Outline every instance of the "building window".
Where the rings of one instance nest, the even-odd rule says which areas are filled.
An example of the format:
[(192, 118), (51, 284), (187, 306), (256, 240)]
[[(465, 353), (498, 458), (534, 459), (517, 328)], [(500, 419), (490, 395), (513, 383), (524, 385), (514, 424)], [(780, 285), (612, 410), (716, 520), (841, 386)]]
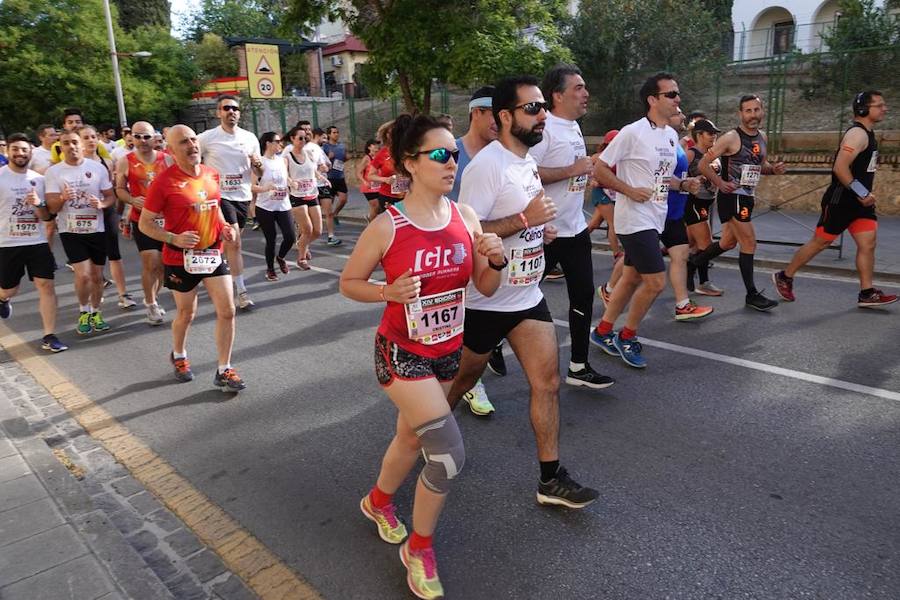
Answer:
[(794, 46), (794, 22), (792, 20), (788, 21), (778, 22), (773, 25), (773, 37), (772, 54), (775, 55), (785, 54), (791, 52)]

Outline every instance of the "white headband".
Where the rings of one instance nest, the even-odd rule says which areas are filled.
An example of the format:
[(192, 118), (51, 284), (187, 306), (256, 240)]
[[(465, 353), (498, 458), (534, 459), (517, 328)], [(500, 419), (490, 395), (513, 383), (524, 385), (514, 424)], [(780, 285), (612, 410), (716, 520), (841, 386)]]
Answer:
[(492, 97), (488, 96), (474, 99), (469, 102), (469, 112), (476, 108), (483, 108), (492, 109)]

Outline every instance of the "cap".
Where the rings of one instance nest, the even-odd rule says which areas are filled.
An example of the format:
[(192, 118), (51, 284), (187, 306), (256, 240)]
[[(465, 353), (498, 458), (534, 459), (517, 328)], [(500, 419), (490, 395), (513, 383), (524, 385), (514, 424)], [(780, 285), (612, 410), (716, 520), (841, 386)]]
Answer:
[(619, 130), (615, 130), (615, 129), (607, 132), (604, 136), (604, 143), (609, 144), (616, 136), (619, 132)]
[(697, 131), (701, 131), (718, 134), (722, 131), (717, 128), (713, 122), (707, 119), (699, 119), (693, 123), (692, 130)]

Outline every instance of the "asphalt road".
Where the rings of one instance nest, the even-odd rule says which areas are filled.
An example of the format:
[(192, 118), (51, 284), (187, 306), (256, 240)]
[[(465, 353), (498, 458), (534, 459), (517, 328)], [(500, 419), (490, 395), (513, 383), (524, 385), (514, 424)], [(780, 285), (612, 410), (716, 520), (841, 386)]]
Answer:
[[(561, 395), (563, 464), (583, 483), (599, 488), (602, 499), (582, 512), (540, 508), (534, 499), (538, 471), (527, 412), (527, 387), (514, 357), (507, 378), (486, 375), (485, 383), (498, 412), (491, 420), (480, 420), (463, 411), (457, 414), (467, 446), (467, 464), (451, 495), (435, 541), (447, 597), (471, 600), (493, 598), (897, 598), (900, 587), (900, 452), (900, 356), (896, 351), (900, 307), (873, 312), (856, 309), (854, 282), (801, 276), (794, 285), (799, 301), (764, 315), (744, 309), (739, 273), (719, 265), (712, 278), (728, 290), (724, 297), (710, 300), (717, 312), (702, 323), (676, 323), (671, 319), (672, 295), (667, 289), (641, 328), (650, 367), (640, 373), (593, 348), (590, 363), (618, 381), (602, 393), (564, 386)], [(276, 284), (264, 281), (261, 233), (246, 232), (248, 285), (258, 308), (240, 315), (233, 362), (250, 387), (236, 398), (213, 389), (212, 307), (204, 295), (187, 346), (197, 379), (188, 385), (174, 382), (168, 361), (170, 328), (146, 326), (142, 312), (123, 313), (110, 298), (104, 313), (112, 331), (78, 339), (71, 272), (58, 272), (61, 336), (72, 348), (51, 360), (86, 392), (330, 599), (409, 598), (396, 548), (383, 544), (358, 510), (358, 500), (372, 484), (396, 414), (374, 379), (372, 345), (379, 307), (351, 302), (337, 292), (337, 276), (359, 227), (343, 226), (344, 247), (314, 246), (314, 265), (334, 272), (293, 272)], [(28, 340), (40, 339), (35, 292), (29, 291), (15, 300), (11, 327)], [(564, 323), (567, 306), (564, 283), (543, 284), (555, 317)], [(132, 291), (139, 290), (138, 264), (132, 242), (122, 240)], [(596, 283), (608, 276), (610, 255), (595, 254)], [(402, 516), (410, 515), (410, 484), (397, 495)], [(559, 326), (562, 369), (568, 361), (567, 328)], [(173, 299), (165, 292), (161, 304), (174, 312)]]

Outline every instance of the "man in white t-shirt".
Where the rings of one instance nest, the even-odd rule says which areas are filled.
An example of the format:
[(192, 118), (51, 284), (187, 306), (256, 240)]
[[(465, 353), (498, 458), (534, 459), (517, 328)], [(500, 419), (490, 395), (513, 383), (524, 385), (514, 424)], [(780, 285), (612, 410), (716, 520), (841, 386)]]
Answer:
[(32, 158), (32, 147), (26, 135), (17, 133), (7, 137), (9, 164), (0, 169), (0, 319), (8, 319), (13, 311), (9, 300), (18, 293), (21, 280), (26, 272), (39, 293), (39, 307), (43, 328), (42, 348), (52, 352), (60, 352), (68, 349), (54, 334), (56, 322), (57, 306), (54, 283), (54, 261), (41, 222), (51, 218), (46, 207), (43, 176), (27, 168)]
[(325, 131), (319, 128), (310, 129), (306, 126), (304, 130), (310, 131), (307, 135), (308, 142), (303, 146), (308, 158), (317, 165), (318, 189), (319, 199), (324, 219), (327, 236), (327, 246), (339, 246), (343, 241), (335, 236), (335, 225), (333, 209), (334, 191), (331, 184), (326, 175), (331, 168), (332, 163), (325, 152), (323, 146), (327, 138)]
[(217, 100), (217, 116), (220, 120), (220, 125), (199, 135), (203, 163), (219, 171), (222, 201), (221, 208), (226, 222), (236, 227), (239, 234), (233, 242), (225, 242), (224, 248), (236, 289), (239, 307), (243, 310), (249, 310), (254, 306), (244, 281), (240, 234), (246, 223), (252, 198), (251, 185), (251, 173), (262, 176), (262, 166), (258, 141), (252, 133), (238, 126), (241, 112), (239, 101), (236, 96), (224, 95)]
[(558, 65), (546, 72), (542, 84), (542, 91), (550, 106), (542, 141), (528, 150), (536, 163), (546, 193), (558, 205), (559, 213), (552, 223), (558, 231), (557, 239), (545, 246), (544, 276), (559, 264), (565, 276), (569, 300), (569, 322), (572, 341), (571, 359), (565, 380), (567, 384), (598, 389), (609, 387), (611, 381), (595, 372), (587, 361), (588, 355), (594, 293), (592, 252), (592, 244), (583, 211), (584, 199), (589, 177), (593, 169), (593, 158), (588, 155), (581, 130), (576, 120), (586, 114), (589, 94), (579, 69), (570, 65)]
[(27, 168), (43, 175), (52, 163), (51, 156), (51, 150), (53, 146), (58, 140), (59, 136), (54, 126), (50, 124), (42, 124), (37, 128), (36, 132), (40, 145), (32, 150), (31, 157), (31, 161)]
[(492, 100), (492, 111), (497, 123), (499, 139), (489, 144), (472, 159), (463, 176), (458, 202), (471, 206), (481, 221), (484, 231), (499, 234), (507, 251), (507, 259), (502, 269), (501, 286), (491, 298), (483, 297), (471, 283), (466, 292), (464, 346), (458, 374), (448, 395), (448, 400), (453, 408), (483, 373), (491, 352), (502, 339), (506, 338), (524, 370), (531, 387), (530, 411), (540, 465), (537, 499), (541, 503), (580, 509), (594, 501), (599, 493), (575, 482), (559, 464), (559, 405), (558, 341), (550, 312), (539, 286), (544, 266), (544, 243), (553, 241), (557, 230), (550, 223), (557, 215), (556, 206), (544, 193), (536, 164), (527, 150), (541, 141), (546, 117), (546, 105), (537, 80), (529, 75), (501, 80), (497, 85)]
[(111, 327), (103, 320), (100, 310), (103, 287), (103, 266), (107, 259), (107, 243), (105, 233), (103, 209), (113, 205), (115, 198), (108, 170), (100, 163), (83, 157), (84, 147), (77, 131), (65, 131), (59, 136), (63, 160), (48, 169), (45, 176), (46, 198), (49, 210), (57, 215), (57, 222), (63, 247), (75, 274), (75, 290), (80, 306), (80, 314), (76, 331), (81, 335), (87, 335), (94, 331), (106, 331)]
[[(677, 160), (676, 147), (679, 142), (677, 133), (667, 124), (679, 110), (680, 94), (677, 83), (671, 74), (659, 73), (646, 80), (640, 90), (640, 98), (646, 110), (646, 116), (622, 128), (600, 157), (595, 168), (594, 177), (602, 187), (616, 191), (615, 221), (616, 233), (625, 253), (623, 276), (615, 286), (600, 323), (591, 334), (591, 340), (608, 354), (620, 357), (630, 366), (638, 368), (647, 367), (636, 333), (639, 324), (666, 283), (665, 276), (666, 269), (660, 246), (660, 237), (665, 225), (670, 187), (681, 192), (684, 182), (673, 176)], [(630, 306), (623, 329), (618, 333), (613, 332), (614, 322), (630, 302)]]

